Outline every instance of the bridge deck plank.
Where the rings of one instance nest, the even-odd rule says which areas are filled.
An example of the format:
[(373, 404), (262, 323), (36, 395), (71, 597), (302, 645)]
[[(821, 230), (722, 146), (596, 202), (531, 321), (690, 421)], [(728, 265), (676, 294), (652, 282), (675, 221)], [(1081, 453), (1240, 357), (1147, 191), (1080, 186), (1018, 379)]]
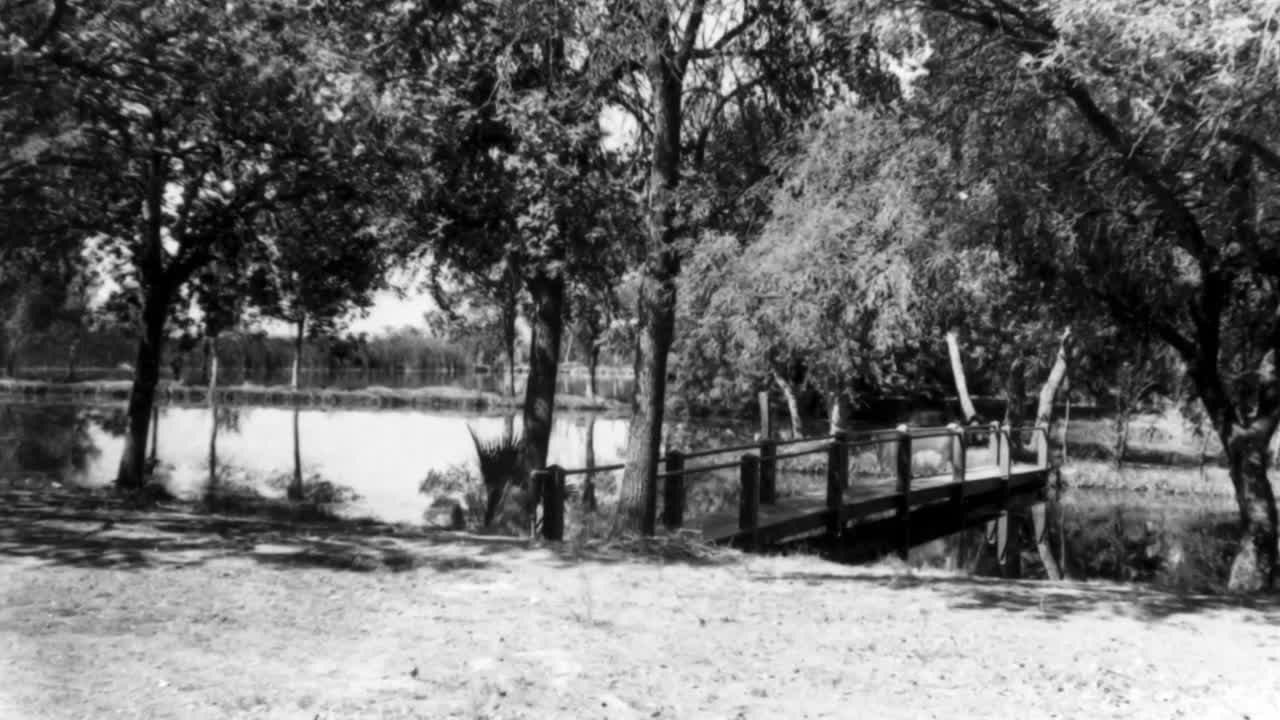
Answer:
[[(825, 498), (813, 494), (780, 498), (774, 505), (760, 505), (758, 532), (763, 539), (791, 537), (826, 529), (828, 514)], [(894, 477), (853, 477), (844, 493), (844, 515), (850, 521), (893, 511), (897, 495)], [(685, 528), (699, 531), (703, 539), (714, 542), (725, 541), (739, 534), (738, 509), (734, 507), (718, 512), (689, 518), (685, 523)], [(950, 473), (912, 479), (910, 501), (913, 508), (947, 499), (955, 486)], [(1001, 485), (1002, 475), (998, 467), (979, 467), (968, 471), (964, 485), (966, 495), (975, 495), (993, 491)], [(1032, 464), (1018, 464), (1011, 467), (1011, 482), (1014, 488), (1036, 481), (1045, 468)]]

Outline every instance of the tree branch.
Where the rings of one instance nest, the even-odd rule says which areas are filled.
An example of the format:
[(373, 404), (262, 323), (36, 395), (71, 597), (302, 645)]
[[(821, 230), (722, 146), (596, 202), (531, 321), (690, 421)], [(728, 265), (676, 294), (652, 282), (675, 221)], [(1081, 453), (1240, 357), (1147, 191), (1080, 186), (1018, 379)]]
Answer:
[(705, 10), (706, 0), (694, 0), (674, 62), (674, 72), (679, 77), (683, 77), (697, 42), (697, 36), (702, 24)]

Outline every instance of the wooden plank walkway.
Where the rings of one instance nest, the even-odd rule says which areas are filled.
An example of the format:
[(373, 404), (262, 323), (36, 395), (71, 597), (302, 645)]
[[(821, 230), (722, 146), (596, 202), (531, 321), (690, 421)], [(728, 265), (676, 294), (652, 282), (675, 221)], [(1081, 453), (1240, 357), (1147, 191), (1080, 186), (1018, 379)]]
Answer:
[[(761, 545), (776, 545), (829, 532), (831, 527), (831, 514), (825, 497), (793, 496), (779, 499), (775, 504), (759, 506), (758, 524), (754, 531), (755, 542)], [(907, 505), (913, 511), (930, 504), (949, 501), (958, 497), (963, 484), (963, 497), (974, 498), (1003, 492), (1004, 475), (998, 466), (969, 469), (964, 483), (955, 483), (951, 474), (912, 478)], [(902, 499), (895, 489), (895, 478), (881, 476), (868, 483), (854, 483), (843, 492), (842, 523), (845, 527), (870, 518), (895, 513)], [(740, 528), (738, 510), (734, 509), (691, 518), (683, 524), (685, 528), (698, 531), (705, 540), (718, 543), (744, 543), (754, 532)], [(1047, 468), (1032, 464), (1015, 464), (1010, 467), (1009, 493), (1019, 495), (1042, 488), (1047, 480)]]
[[(1051, 469), (1048, 457), (1047, 427), (1015, 428), (994, 423), (989, 426), (910, 428), (903, 426), (890, 430), (865, 432), (855, 439), (842, 432), (825, 437), (780, 441), (769, 439), (744, 445), (687, 453), (669, 451), (651, 481), (662, 497), (662, 524), (669, 530), (692, 531), (705, 540), (755, 550), (813, 537), (874, 545), (888, 544), (904, 557), (911, 546), (994, 518), (1002, 557), (1017, 533), (1010, 532), (1009, 511), (1015, 502), (1041, 503)], [(582, 502), (591, 509), (595, 503), (591, 475), (623, 469), (621, 465), (566, 470), (557, 466), (534, 472), (531, 484), (543, 507), (543, 535), (555, 541), (563, 538), (567, 476), (582, 476)], [(686, 517), (685, 508), (697, 475), (738, 470), (739, 506)], [(777, 498), (777, 477), (787, 461), (808, 456), (822, 457), (826, 468), (825, 493), (816, 488), (799, 495)], [(657, 502), (646, 507), (643, 525), (647, 534), (656, 532)], [(932, 457), (933, 473), (918, 476), (914, 474), (924, 456)], [(869, 476), (855, 470), (869, 459), (881, 474)], [(974, 466), (974, 450), (990, 459)], [(1036, 537), (1042, 537), (1042, 522), (1037, 520)]]

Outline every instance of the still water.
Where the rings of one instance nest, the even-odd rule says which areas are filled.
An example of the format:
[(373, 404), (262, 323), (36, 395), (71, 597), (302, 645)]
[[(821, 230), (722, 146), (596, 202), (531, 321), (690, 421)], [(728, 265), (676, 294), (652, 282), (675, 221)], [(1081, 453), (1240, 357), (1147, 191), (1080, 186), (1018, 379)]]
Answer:
[[(478, 473), (475, 448), (468, 427), (482, 439), (502, 437), (508, 422), (519, 432), (519, 418), (412, 411), (344, 409), (338, 410), (303, 409), (298, 412), (303, 473), (354, 490), (361, 498), (345, 512), (399, 522), (420, 522), (429, 500), (418, 489), (427, 472), (458, 465)], [(0, 404), (0, 478), (41, 477), (89, 487), (108, 484), (113, 478), (123, 449), (125, 421), (122, 408), (115, 406)], [(218, 476), (267, 487), (270, 480), (293, 473), (292, 408), (220, 407), (217, 446)], [(159, 410), (156, 454), (169, 489), (179, 496), (194, 497), (208, 484), (211, 414), (206, 407), (163, 406)], [(626, 448), (626, 419), (557, 414), (549, 447), (550, 461), (572, 468), (586, 464), (587, 434), (591, 433), (596, 465), (618, 462)]]

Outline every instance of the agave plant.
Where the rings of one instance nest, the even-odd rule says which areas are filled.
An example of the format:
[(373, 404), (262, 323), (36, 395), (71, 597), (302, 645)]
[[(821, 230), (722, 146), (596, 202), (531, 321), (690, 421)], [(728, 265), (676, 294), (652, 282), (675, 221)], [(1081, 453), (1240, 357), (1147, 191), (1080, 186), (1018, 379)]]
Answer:
[(513, 485), (519, 486), (522, 482), (521, 464), (522, 439), (508, 428), (504, 434), (495, 439), (482, 440), (468, 424), (468, 430), (473, 440), (478, 458), (481, 477), (486, 489), (485, 527), (492, 525), (496, 512), (500, 508), (508, 488)]

